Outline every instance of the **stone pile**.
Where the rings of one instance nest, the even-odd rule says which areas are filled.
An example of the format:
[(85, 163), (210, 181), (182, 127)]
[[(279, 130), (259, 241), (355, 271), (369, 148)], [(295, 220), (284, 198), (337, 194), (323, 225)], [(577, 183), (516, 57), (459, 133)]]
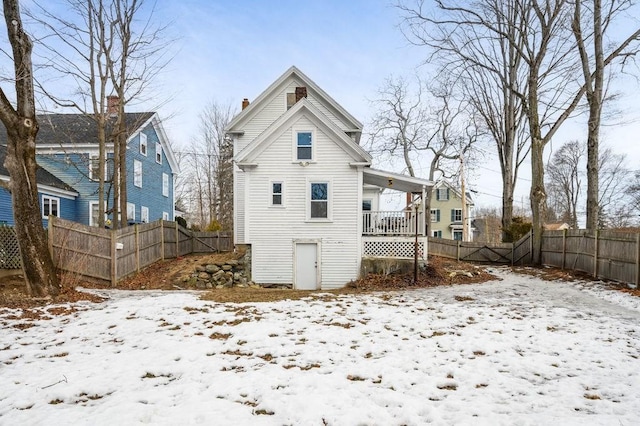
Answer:
[(192, 288), (203, 289), (238, 287), (247, 287), (254, 284), (247, 279), (244, 262), (241, 260), (233, 259), (221, 262), (208, 263), (204, 265), (197, 265), (194, 272), (188, 276), (183, 278), (183, 283)]

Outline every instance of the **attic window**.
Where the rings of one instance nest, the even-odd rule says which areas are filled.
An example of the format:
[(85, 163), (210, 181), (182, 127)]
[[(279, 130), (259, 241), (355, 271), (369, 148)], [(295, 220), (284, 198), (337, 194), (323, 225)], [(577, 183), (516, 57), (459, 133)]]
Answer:
[(450, 200), (449, 199), (449, 189), (447, 188), (438, 188), (437, 191), (437, 200), (442, 201)]
[(156, 157), (156, 161), (158, 164), (162, 164), (162, 146), (160, 143), (156, 143), (156, 151), (155, 149)]
[(147, 135), (143, 133), (140, 133), (140, 154), (147, 156)]

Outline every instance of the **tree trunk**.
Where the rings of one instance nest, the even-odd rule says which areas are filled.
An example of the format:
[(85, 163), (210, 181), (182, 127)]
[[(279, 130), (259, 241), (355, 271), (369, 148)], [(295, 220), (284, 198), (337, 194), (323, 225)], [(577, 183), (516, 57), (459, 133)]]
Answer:
[(509, 230), (511, 227), (513, 220), (513, 200), (514, 186), (513, 177), (510, 165), (508, 170), (506, 167), (502, 172), (503, 185), (502, 200), (502, 220), (501, 224), (502, 228), (502, 241), (507, 241), (509, 237)]
[(544, 185), (544, 165), (543, 158), (544, 144), (540, 137), (532, 138), (531, 155), (532, 179), (530, 195), (532, 214), (533, 246), (532, 261), (535, 266), (541, 264), (542, 244), (542, 238), (544, 219), (546, 215), (546, 193)]
[(18, 0), (3, 0), (3, 9), (9, 40), (12, 47), (15, 77), (16, 105), (15, 110), (1, 88), (0, 91), (0, 117), (7, 130), (7, 154), (4, 164), (10, 175), (9, 187), (11, 192), (16, 231), (27, 289), (30, 295), (39, 297), (56, 296), (59, 292), (59, 283), (55, 268), (50, 254), (42, 221), (36, 178), (35, 141), (38, 130), (38, 126), (35, 115), (35, 106), (31, 55), (32, 49), (32, 42), (23, 30)]

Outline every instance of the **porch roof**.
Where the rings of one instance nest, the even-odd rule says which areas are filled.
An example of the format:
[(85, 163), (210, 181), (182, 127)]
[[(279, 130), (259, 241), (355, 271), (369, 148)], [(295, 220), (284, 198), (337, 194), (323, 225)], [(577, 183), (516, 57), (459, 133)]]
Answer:
[(433, 182), (428, 180), (409, 176), (391, 172), (365, 167), (363, 170), (363, 182), (383, 188), (387, 188), (403, 192), (416, 193), (422, 194), (427, 187), (433, 186)]

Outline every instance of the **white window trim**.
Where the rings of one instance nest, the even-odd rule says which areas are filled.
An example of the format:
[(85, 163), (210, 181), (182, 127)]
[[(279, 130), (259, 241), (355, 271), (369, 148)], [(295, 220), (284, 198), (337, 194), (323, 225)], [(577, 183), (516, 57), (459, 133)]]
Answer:
[[(453, 210), (455, 211), (454, 216), (454, 222), (461, 222), (462, 220), (463, 215), (462, 214), (462, 209), (460, 208), (454, 208)], [(458, 219), (456, 218), (458, 211), (460, 214), (460, 220), (456, 220)]]
[(41, 208), (42, 218), (47, 220), (49, 216), (44, 214), (44, 212), (45, 200), (47, 200), (51, 205), (51, 202), (55, 202), (57, 206), (57, 213), (56, 217), (60, 217), (61, 213), (61, 211), (60, 198), (47, 195), (42, 195)]
[[(294, 126), (292, 129), (292, 162), (297, 164), (302, 163), (307, 163), (312, 164), (316, 162), (316, 147), (317, 143), (316, 136), (316, 131), (307, 127), (298, 127)], [(297, 149), (298, 133), (311, 133), (311, 159), (306, 160), (302, 160), (298, 159)]]
[(162, 195), (166, 197), (170, 196), (169, 195), (169, 175), (166, 173), (162, 173)]
[(145, 206), (141, 206), (141, 212), (140, 216), (141, 218), (141, 222), (146, 223), (150, 222), (149, 221), (149, 208)]
[(162, 216), (163, 220), (170, 220), (169, 217), (169, 213), (165, 211), (163, 211)]
[[(145, 156), (145, 158), (148, 154), (148, 139), (146, 134), (142, 132), (140, 132), (139, 137), (140, 142), (139, 145), (139, 150), (140, 154)], [(143, 150), (143, 146), (144, 148), (144, 153)]]
[[(131, 203), (127, 202), (127, 221), (135, 221), (136, 219), (136, 214), (135, 216), (136, 210), (136, 205), (133, 203)], [(131, 217), (130, 214), (130, 213), (132, 213)]]
[(455, 235), (458, 234), (460, 235), (460, 239), (457, 241), (462, 241), (463, 237), (463, 231), (461, 230), (453, 230), (452, 233), (452, 239), (455, 240), (456, 240)]
[[(142, 168), (142, 162), (138, 160), (134, 159), (134, 167), (133, 180), (134, 186), (141, 188), (142, 188), (143, 183)], [(138, 167), (139, 169), (139, 174), (137, 171)], [(138, 182), (138, 178), (139, 176), (139, 180)]]
[[(282, 180), (272, 180), (269, 184), (269, 206), (275, 208), (284, 208), (285, 206), (285, 188), (284, 181)], [(281, 184), (281, 190), (280, 194), (281, 198), (281, 203), (279, 204), (274, 204), (273, 201), (273, 196), (275, 195), (273, 191), (273, 185), (277, 183)]]
[(156, 157), (156, 163), (161, 164), (162, 164), (162, 147), (161, 143), (156, 143), (155, 153)]
[[(440, 209), (431, 209), (430, 218), (431, 216), (431, 221), (432, 223), (436, 223), (439, 222), (438, 217), (438, 213), (436, 213), (440, 211)], [(441, 216), (441, 213), (440, 214)]]
[[(332, 180), (319, 178), (317, 179), (306, 179), (306, 188), (305, 186), (306, 197), (305, 201), (306, 207), (306, 222), (333, 222), (333, 218), (332, 214), (333, 208), (333, 187)], [(311, 183), (325, 183), (328, 185), (327, 192), (328, 199), (327, 210), (327, 218), (311, 218)]]
[[(93, 217), (93, 206), (96, 206), (100, 203), (97, 201), (90, 201), (89, 204), (89, 225), (92, 226), (98, 226), (97, 219), (96, 217), (96, 221), (95, 225), (92, 223), (94, 218)], [(108, 216), (105, 212), (105, 224), (108, 220)], [(104, 204), (106, 210), (106, 201)]]

